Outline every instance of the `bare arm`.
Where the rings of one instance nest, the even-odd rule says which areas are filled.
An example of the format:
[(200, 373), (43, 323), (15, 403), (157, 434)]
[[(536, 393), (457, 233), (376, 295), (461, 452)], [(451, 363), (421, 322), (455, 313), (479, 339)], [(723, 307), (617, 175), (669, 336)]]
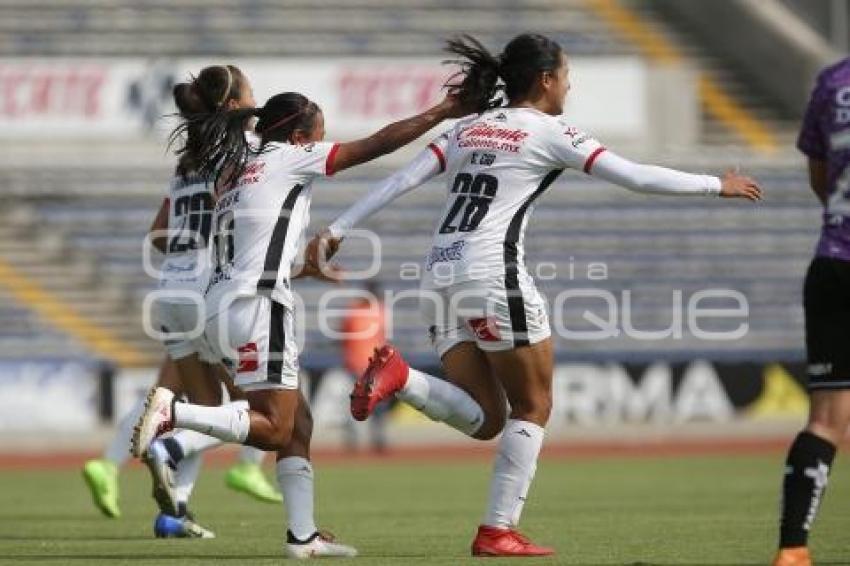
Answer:
[(442, 102), (420, 114), (391, 124), (368, 137), (351, 142), (341, 143), (338, 147), (332, 161), (331, 166), (333, 172), (337, 172), (375, 159), (381, 156), (392, 152), (416, 139), (446, 119), (460, 117), (465, 114), (453, 97), (447, 96)]
[(824, 206), (827, 204), (828, 192), (827, 165), (827, 161), (817, 159), (809, 158), (808, 161), (809, 176), (811, 188), (819, 200)]
[[(149, 230), (149, 234), (166, 231), (168, 228), (169, 202), (169, 198), (164, 198), (160, 207), (155, 217)], [(150, 238), (151, 244), (158, 250), (163, 253), (166, 253), (167, 243), (167, 237), (163, 235), (157, 235)]]

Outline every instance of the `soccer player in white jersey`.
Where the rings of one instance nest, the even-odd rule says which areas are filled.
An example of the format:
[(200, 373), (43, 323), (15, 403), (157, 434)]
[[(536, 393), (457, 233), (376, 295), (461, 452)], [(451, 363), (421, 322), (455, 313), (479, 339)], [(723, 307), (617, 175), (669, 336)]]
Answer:
[[(213, 242), (215, 262), (206, 296), (207, 308), (206, 340), (221, 358), (233, 360), (236, 384), (245, 394), (246, 399), (214, 408), (179, 402), (168, 388), (153, 389), (133, 440), (135, 452), (142, 455), (155, 437), (174, 427), (191, 429), (228, 441), (278, 451), (277, 471), (289, 518), (286, 551), (290, 556), (355, 555), (354, 549), (336, 544), (317, 530), (312, 517), (313, 470), (309, 460), (310, 412), (298, 390), (298, 354), (294, 330), (294, 300), (290, 280), (300, 275), (321, 275), (294, 267), (299, 242), (308, 223), (312, 180), (367, 162), (409, 143), (445, 119), (461, 115), (457, 101), (452, 96), (417, 116), (391, 124), (365, 139), (347, 143), (324, 143), (324, 118), (318, 106), (298, 93), (282, 93), (270, 98), (262, 108), (235, 110), (184, 123), (184, 127), (202, 126), (206, 134), (197, 171), (206, 178), (215, 177), (217, 194)], [(258, 147), (251, 145), (242, 132), (245, 121), (257, 117), (255, 130), (261, 141)]]
[[(203, 304), (203, 295), (209, 276), (208, 240), (214, 204), (211, 186), (192, 172), (191, 153), (183, 148), (179, 152), (182, 156), (165, 197), (151, 227), (151, 243), (164, 254), (157, 300), (153, 305), (155, 331), (162, 333), (168, 355), (159, 373), (158, 382), (184, 394), (198, 404), (216, 405), (221, 403), (220, 362), (207, 352), (202, 340), (189, 338), (199, 318), (198, 303)], [(156, 522), (155, 531), (158, 536), (210, 536), (211, 532), (196, 525), (187, 512), (188, 499), (200, 468), (200, 453), (222, 443), (216, 439), (190, 431), (180, 431), (145, 456), (145, 461), (153, 473), (155, 496), (163, 513), (171, 515), (177, 520)], [(255, 107), (251, 84), (236, 66), (212, 66), (204, 68), (191, 82), (175, 85), (173, 94), (176, 105), (183, 117), (213, 112), (219, 109)], [(83, 474), (97, 506), (109, 517), (121, 516), (118, 504), (118, 468), (126, 461), (133, 428), (144, 406), (142, 401), (122, 421), (103, 458), (86, 462)], [(225, 476), (228, 485), (263, 501), (280, 502), (282, 496), (267, 481), (260, 467), (265, 452), (246, 446), (240, 454), (240, 462), (229, 470)], [(175, 489), (164, 489), (163, 479), (171, 480), (171, 468), (175, 471)], [(189, 145), (197, 138), (196, 134), (187, 138)], [(159, 529), (161, 523), (172, 527), (166, 530)]]
[[(448, 50), (461, 58), (463, 80), (456, 94), (481, 114), (464, 119), (432, 143), (403, 170), (391, 176), (343, 214), (308, 245), (307, 261), (316, 266), (334, 252), (349, 229), (399, 196), (435, 176), (446, 172), (447, 199), (437, 223), (423, 273), (421, 309), (448, 380), (429, 375), (410, 367), (390, 344), (377, 351), (367, 371), (357, 380), (350, 400), (353, 418), (365, 420), (380, 401), (394, 395), (435, 420), (443, 422), (476, 439), (489, 440), (501, 433), (491, 481), (487, 511), (471, 547), (473, 556), (536, 556), (553, 554), (553, 549), (534, 544), (515, 530), (535, 472), (552, 401), (553, 352), (545, 304), (524, 264), (524, 231), (536, 200), (566, 168), (582, 171), (635, 191), (660, 194), (760, 198), (760, 190), (751, 179), (731, 173), (720, 179), (634, 163), (607, 150), (598, 141), (559, 118), (569, 86), (567, 60), (557, 43), (541, 35), (525, 34), (515, 38), (495, 57), (470, 36), (449, 42)], [(503, 82), (504, 107), (497, 81)]]

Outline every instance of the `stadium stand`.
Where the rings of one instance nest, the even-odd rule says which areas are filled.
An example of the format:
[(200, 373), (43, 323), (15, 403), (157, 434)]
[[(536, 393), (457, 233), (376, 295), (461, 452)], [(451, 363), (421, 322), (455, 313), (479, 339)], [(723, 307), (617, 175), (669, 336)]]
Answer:
[[(530, 267), (544, 261), (554, 263), (558, 278), (540, 283), (551, 301), (566, 288), (602, 288), (622, 300), (624, 290), (633, 294), (633, 324), (636, 329), (655, 330), (670, 326), (675, 290), (681, 291), (686, 301), (699, 289), (733, 289), (746, 295), (750, 310), (750, 333), (731, 344), (718, 342), (716, 348), (743, 352), (796, 350), (801, 344), (800, 282), (817, 232), (817, 208), (806, 193), (802, 173), (789, 169), (766, 169), (755, 172), (770, 191), (769, 200), (759, 207), (716, 201), (687, 201), (638, 197), (574, 174), (557, 183), (540, 203), (529, 228), (528, 259)], [(93, 261), (98, 284), (97, 299), (89, 304), (85, 291), (66, 295), (69, 302), (139, 349), (154, 354), (138, 330), (139, 304), (155, 282), (141, 269), (141, 242), (157, 204), (156, 196), (114, 197), (79, 197), (63, 202), (33, 202), (28, 213), (59, 235), (74, 255)], [(381, 236), (383, 248), (380, 278), (391, 292), (415, 288), (415, 283), (398, 280), (401, 264), (418, 263), (426, 253), (433, 221), (442, 202), (442, 188), (435, 183), (407, 196), (387, 213), (366, 225)], [(683, 353), (706, 348), (686, 330), (682, 340), (642, 341), (622, 337), (603, 341), (562, 340), (558, 350), (573, 354), (627, 352), (637, 355), (662, 348)], [(313, 226), (317, 229), (368, 189), (370, 179), (344, 179), (315, 186)], [(426, 356), (430, 347), (413, 301), (400, 301), (394, 318), (399, 345)], [(307, 307), (308, 350), (315, 360), (333, 355), (334, 345), (319, 338), (315, 308), (326, 286), (305, 281), (296, 285)], [(563, 311), (568, 328), (587, 331), (595, 328), (581, 318), (586, 307), (604, 317), (599, 302), (571, 299)], [(339, 259), (352, 269), (365, 267), (371, 259), (366, 248), (354, 242)], [(607, 264), (607, 280), (588, 280), (590, 262)], [(28, 272), (40, 280), (55, 273), (40, 262)], [(104, 290), (115, 289), (111, 310), (103, 299)], [(64, 272), (65, 264), (54, 268)]]
[[(716, 343), (716, 350), (741, 356), (799, 353), (802, 343), (801, 279), (817, 234), (818, 209), (808, 192), (800, 162), (783, 158), (764, 161), (754, 173), (768, 190), (768, 200), (758, 207), (701, 200), (645, 199), (576, 175), (564, 176), (540, 203), (528, 232), (528, 262), (555, 262), (559, 278), (539, 283), (551, 301), (563, 290), (591, 285), (620, 296), (628, 288), (634, 294), (634, 328), (659, 329), (670, 324), (673, 292), (680, 289), (686, 301), (696, 290), (715, 287), (739, 290), (750, 301), (749, 333), (738, 341)], [(528, 28), (551, 34), (572, 54), (645, 54), (637, 44), (616, 31), (589, 2), (533, 0), (523, 2), (475, 0), (458, 9), (453, 2), (435, 2), (426, 10), (413, 0), (394, 3), (391, 10), (381, 0), (301, 0), (283, 3), (256, 0), (237, 4), (220, 0), (136, 1), (76, 0), (60, 3), (37, 0), (0, 0), (0, 56), (229, 55), (439, 55), (442, 38), (454, 32), (470, 32), (495, 45)], [(157, 206), (168, 171), (152, 166), (103, 164), (96, 169), (65, 167), (42, 170), (23, 165), (0, 170), (0, 194), (15, 194), (17, 205), (0, 211), (0, 259), (60, 299), (63, 304), (113, 335), (117, 343), (105, 346), (96, 339), (82, 340), (68, 314), (28, 309), (15, 293), (0, 294), (0, 358), (37, 353), (108, 356), (114, 347), (131, 350), (131, 364), (155, 364), (162, 349), (143, 334), (139, 323), (141, 298), (155, 283), (141, 268), (141, 241)], [(423, 258), (442, 190), (434, 185), (409, 195), (369, 227), (378, 229), (384, 244), (381, 278), (388, 290), (412, 289), (416, 283), (399, 280), (399, 265)], [(725, 62), (687, 42), (687, 32), (671, 28), (645, 3), (632, 3), (658, 33), (714, 78), (761, 123), (769, 124), (779, 145), (790, 147), (789, 124)], [(671, 355), (707, 351), (706, 344), (686, 332), (681, 340), (637, 341), (624, 336), (604, 341), (563, 340), (556, 345), (560, 354), (572, 356), (647, 356), (662, 350)], [(378, 173), (350, 175), (315, 188), (313, 225), (316, 229), (367, 189)], [(432, 354), (413, 301), (403, 301), (395, 312), (396, 343), (423, 358)], [(319, 339), (315, 308), (323, 288), (318, 282), (300, 285), (308, 309), (307, 364), (334, 360), (334, 344)], [(722, 158), (746, 166), (749, 151), (707, 111), (703, 148), (722, 148)], [(582, 317), (584, 303), (574, 302), (564, 313), (570, 328), (591, 328)], [(706, 160), (699, 154), (666, 156), (682, 168), (701, 169)], [(607, 280), (587, 282), (587, 262), (607, 262), (609, 271)], [(365, 253), (354, 244), (340, 259), (353, 267), (366, 263)]]

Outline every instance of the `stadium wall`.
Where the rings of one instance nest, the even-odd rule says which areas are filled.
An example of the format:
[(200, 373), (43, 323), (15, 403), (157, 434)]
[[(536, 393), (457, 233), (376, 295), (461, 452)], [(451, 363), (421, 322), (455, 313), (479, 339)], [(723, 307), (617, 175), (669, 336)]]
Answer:
[[(171, 98), (171, 85), (189, 78), (192, 72), (217, 61), (196, 59), (166, 60), (124, 59), (0, 59), (0, 141), (41, 138), (46, 128), (57, 138), (94, 140), (148, 138), (163, 141), (174, 121), (162, 118), (176, 112)], [(235, 61), (251, 79), (258, 102), (278, 92), (296, 88), (319, 103), (325, 112), (329, 136), (343, 139), (364, 135), (389, 122), (422, 109), (435, 102), (453, 70), (432, 59), (417, 58), (367, 59), (248, 59)], [(571, 93), (565, 116), (577, 126), (615, 143), (694, 144), (699, 134), (699, 109), (692, 75), (685, 69), (678, 72), (654, 68), (638, 57), (616, 57), (577, 57), (570, 60), (572, 84), (581, 86)], [(657, 96), (659, 92), (678, 93), (674, 101)]]
[[(551, 429), (637, 424), (672, 425), (695, 423), (723, 423), (769, 419), (799, 419), (805, 414), (807, 403), (803, 390), (804, 366), (802, 361), (790, 359), (785, 361), (759, 362), (695, 360), (686, 362), (652, 361), (637, 362), (589, 361), (561, 362), (555, 367)], [(76, 360), (0, 362), (0, 431), (85, 433), (112, 422), (129, 412), (156, 379), (157, 368), (115, 371), (107, 364)], [(347, 412), (339, 409), (347, 406), (351, 377), (339, 367), (310, 367), (302, 373), (302, 383), (311, 400), (316, 422), (321, 426), (335, 426), (347, 419)], [(439, 367), (423, 367), (425, 371), (440, 375)]]

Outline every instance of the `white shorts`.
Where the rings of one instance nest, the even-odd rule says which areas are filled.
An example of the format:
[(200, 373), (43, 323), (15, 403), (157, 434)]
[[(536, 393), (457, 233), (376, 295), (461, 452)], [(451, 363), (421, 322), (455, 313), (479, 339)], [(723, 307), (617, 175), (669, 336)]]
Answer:
[(291, 309), (265, 296), (238, 297), (224, 310), (207, 321), (205, 334), (210, 347), (231, 367), (235, 384), (243, 390), (271, 389), (298, 389), (298, 348), (295, 337), (294, 314)]
[(545, 301), (530, 278), (526, 278), (513, 290), (507, 290), (504, 281), (496, 278), (467, 281), (440, 288), (423, 288), (420, 300), (420, 311), (428, 327), (432, 344), (440, 357), (460, 342), (475, 342), (480, 349), (486, 351), (503, 351), (540, 342), (551, 335)]
[(217, 363), (221, 360), (212, 352), (203, 335), (204, 327), (203, 321), (199, 319), (199, 311), (197, 303), (187, 302), (173, 302), (160, 299), (154, 303), (152, 315), (155, 329), (165, 335), (163, 341), (169, 356), (173, 360), (178, 360), (196, 353), (202, 361), (209, 363)]

